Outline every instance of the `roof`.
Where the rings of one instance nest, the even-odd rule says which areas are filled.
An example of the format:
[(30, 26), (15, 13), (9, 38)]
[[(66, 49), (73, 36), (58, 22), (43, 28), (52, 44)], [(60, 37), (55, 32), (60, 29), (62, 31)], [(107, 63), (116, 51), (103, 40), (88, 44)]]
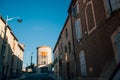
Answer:
[(24, 52), (24, 48), (26, 46), (22, 44), (18, 44), (18, 45)]
[[(0, 14), (0, 19), (2, 20), (5, 25), (6, 23), (6, 22)], [(9, 26), (8, 24), (7, 27), (11, 30), (12, 30)]]
[(55, 50), (57, 46), (57, 44), (58, 44), (61, 37), (62, 33), (64, 30), (69, 18), (69, 15), (68, 15), (63, 27), (60, 33), (57, 41), (53, 50), (53, 54)]
[(71, 12), (71, 8), (73, 4), (74, 5), (77, 0), (71, 0), (71, 2), (68, 9), (68, 13)]

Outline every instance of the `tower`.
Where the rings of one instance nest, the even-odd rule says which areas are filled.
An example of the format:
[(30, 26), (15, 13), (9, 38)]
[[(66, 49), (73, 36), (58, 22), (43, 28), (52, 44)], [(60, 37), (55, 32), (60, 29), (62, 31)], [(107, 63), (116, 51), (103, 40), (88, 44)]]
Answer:
[(45, 46), (39, 46), (41, 47), (37, 47), (37, 66), (39, 67), (46, 66), (51, 63), (52, 63), (52, 51), (51, 47)]

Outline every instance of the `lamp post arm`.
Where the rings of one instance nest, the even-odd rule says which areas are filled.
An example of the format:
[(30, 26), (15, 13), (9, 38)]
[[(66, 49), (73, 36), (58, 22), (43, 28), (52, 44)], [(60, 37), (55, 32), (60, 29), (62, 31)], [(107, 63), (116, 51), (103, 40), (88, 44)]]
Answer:
[(16, 17), (8, 18), (8, 17), (7, 15), (6, 23), (11, 20), (15, 19), (15, 18), (19, 19), (21, 17)]

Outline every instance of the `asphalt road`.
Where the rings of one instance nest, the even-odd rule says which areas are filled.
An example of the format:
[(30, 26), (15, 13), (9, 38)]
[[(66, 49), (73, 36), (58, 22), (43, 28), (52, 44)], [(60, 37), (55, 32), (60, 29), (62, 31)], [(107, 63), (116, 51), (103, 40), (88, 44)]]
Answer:
[(54, 78), (49, 75), (51, 74), (45, 73), (36, 73), (32, 74), (26, 74), (22, 76), (18, 79), (16, 80), (56, 80)]

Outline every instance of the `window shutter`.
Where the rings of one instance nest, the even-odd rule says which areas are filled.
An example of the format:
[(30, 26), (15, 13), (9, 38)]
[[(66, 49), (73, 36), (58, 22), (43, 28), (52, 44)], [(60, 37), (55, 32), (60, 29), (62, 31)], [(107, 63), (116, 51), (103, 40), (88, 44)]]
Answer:
[(75, 7), (72, 7), (72, 16), (75, 17), (76, 17), (76, 11)]
[(85, 56), (85, 52), (83, 51), (81, 51), (79, 55), (80, 61), (81, 70), (81, 74), (82, 76), (86, 76), (87, 74), (86, 65)]
[(77, 2), (75, 6), (76, 6), (76, 12), (78, 15), (79, 11), (79, 3)]
[(79, 5), (77, 1), (76, 3), (72, 8), (72, 16), (75, 17), (76, 17), (79, 12)]
[(76, 34), (76, 38), (79, 42), (82, 38), (82, 34), (81, 29), (80, 19), (78, 19), (75, 21), (75, 26)]

